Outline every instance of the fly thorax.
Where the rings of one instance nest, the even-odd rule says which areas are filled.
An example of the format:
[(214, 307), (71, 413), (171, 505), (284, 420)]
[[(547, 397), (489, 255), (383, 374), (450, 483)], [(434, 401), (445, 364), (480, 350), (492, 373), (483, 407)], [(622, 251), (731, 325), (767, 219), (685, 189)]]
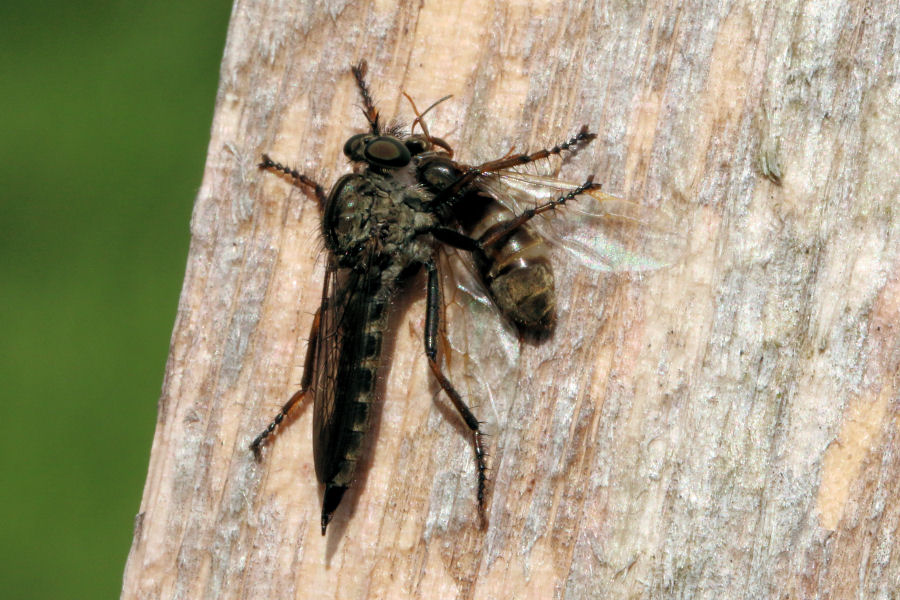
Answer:
[(372, 207), (376, 194), (370, 179), (363, 175), (351, 174), (343, 177), (335, 184), (327, 200), (322, 222), (323, 232), (327, 246), (337, 257), (352, 257), (362, 252), (371, 238)]

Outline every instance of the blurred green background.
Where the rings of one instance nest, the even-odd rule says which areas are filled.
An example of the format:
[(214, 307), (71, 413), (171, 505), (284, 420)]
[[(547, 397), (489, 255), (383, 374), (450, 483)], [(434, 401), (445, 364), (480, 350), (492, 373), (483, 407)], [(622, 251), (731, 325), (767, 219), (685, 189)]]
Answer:
[(0, 409), (3, 484), (0, 488), (0, 595), (4, 598), (117, 598), (145, 478), (166, 356), (186, 261), (192, 205), (201, 180), (231, 4), (184, 0), (173, 3), (131, 2), (4, 2), (0, 8), (0, 185), (0, 300), (0, 377), (3, 393)]

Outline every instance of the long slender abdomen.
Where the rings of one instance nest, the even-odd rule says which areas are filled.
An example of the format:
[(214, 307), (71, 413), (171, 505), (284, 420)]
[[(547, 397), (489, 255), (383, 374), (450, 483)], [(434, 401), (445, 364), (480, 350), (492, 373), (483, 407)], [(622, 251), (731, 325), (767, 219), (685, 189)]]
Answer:
[(326, 487), (323, 502), (322, 524), (323, 532), (344, 493), (353, 481), (365, 437), (370, 425), (370, 409), (375, 397), (375, 386), (387, 321), (387, 307), (391, 292), (387, 287), (379, 287), (377, 279), (369, 277), (368, 283), (346, 291), (349, 295), (330, 317), (335, 319), (335, 325), (321, 342), (323, 349), (317, 360), (316, 408), (314, 422), (314, 454), (317, 477)]

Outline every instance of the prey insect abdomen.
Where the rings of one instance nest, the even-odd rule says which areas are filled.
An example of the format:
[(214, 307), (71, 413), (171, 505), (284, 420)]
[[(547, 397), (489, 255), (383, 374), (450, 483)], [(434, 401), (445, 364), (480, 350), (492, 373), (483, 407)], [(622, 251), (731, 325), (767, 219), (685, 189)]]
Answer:
[[(530, 329), (540, 331), (551, 330), (555, 322), (556, 297), (553, 271), (543, 239), (527, 224), (514, 229), (499, 242), (485, 247), (482, 253), (475, 253), (474, 258), (479, 274), (501, 312), (516, 323)], [(487, 195), (474, 191), (465, 195), (454, 207), (454, 212), (464, 232), (474, 238), (480, 240), (486, 239), (495, 232), (504, 229), (515, 216), (511, 211)]]

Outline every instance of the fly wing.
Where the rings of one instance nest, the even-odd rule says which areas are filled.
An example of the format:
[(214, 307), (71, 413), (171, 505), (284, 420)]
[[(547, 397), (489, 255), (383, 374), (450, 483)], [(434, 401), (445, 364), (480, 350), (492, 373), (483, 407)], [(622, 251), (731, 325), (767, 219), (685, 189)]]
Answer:
[(363, 340), (367, 323), (373, 312), (373, 298), (370, 280), (362, 270), (339, 268), (335, 257), (329, 255), (321, 306), (321, 319), (314, 366), (313, 392), (314, 396), (313, 442), (316, 471), (319, 482), (330, 483), (341, 468), (347, 449), (355, 441), (350, 439), (353, 421), (358, 419), (356, 403), (372, 390), (366, 377), (372, 375), (364, 364), (366, 349)]
[[(657, 269), (678, 261), (683, 256), (686, 240), (677, 233), (673, 217), (662, 209), (648, 207), (604, 193), (597, 188), (577, 196), (558, 209), (541, 214), (529, 222), (544, 239), (565, 252), (568, 258), (596, 271), (645, 271)], [(517, 214), (544, 203), (551, 202), (575, 189), (579, 185), (552, 178), (511, 171), (485, 175), (478, 184), (499, 202)]]
[(515, 401), (516, 379), (508, 376), (518, 362), (521, 349), (516, 331), (500, 314), (476, 272), (467, 253), (444, 247), (438, 251), (438, 267), (441, 274), (442, 320), (439, 351), (444, 365), (452, 380), (479, 418), (491, 424), (501, 421), (509, 408), (503, 404)]

